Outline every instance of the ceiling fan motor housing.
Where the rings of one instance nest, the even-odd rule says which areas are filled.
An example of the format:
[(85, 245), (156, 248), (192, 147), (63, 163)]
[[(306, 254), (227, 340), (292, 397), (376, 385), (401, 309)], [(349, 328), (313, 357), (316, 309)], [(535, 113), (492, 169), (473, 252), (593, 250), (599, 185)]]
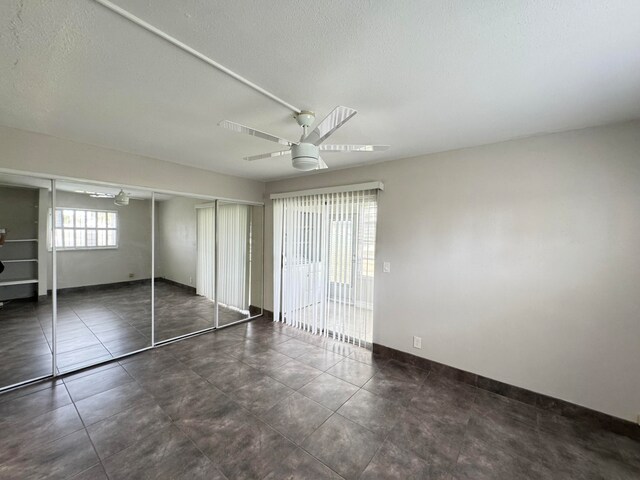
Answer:
[(298, 124), (303, 127), (310, 127), (313, 123), (315, 119), (315, 115), (314, 113), (309, 111), (304, 110), (295, 116), (295, 117)]
[(291, 147), (292, 161), (293, 167), (300, 170), (305, 171), (313, 170), (318, 168), (319, 149), (316, 145), (309, 143), (300, 143)]

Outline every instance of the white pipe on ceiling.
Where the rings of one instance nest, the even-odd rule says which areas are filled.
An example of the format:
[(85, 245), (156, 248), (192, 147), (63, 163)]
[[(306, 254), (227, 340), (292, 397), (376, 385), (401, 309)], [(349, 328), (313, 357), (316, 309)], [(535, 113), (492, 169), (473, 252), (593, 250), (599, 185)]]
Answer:
[(108, 0), (93, 0), (108, 9), (165, 40), (209, 65), (217, 69), (274, 101), (293, 111), (296, 115), (302, 110), (266, 90), (196, 50), (173, 37)]

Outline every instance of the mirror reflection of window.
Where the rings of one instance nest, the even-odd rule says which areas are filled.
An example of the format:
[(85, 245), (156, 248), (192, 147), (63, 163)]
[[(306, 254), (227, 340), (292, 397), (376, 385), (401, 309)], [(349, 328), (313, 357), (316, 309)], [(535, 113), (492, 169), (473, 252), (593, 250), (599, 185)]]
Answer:
[[(109, 211), (91, 210), (80, 208), (56, 208), (55, 221), (55, 229), (56, 249), (61, 250), (84, 249), (117, 248), (118, 228), (118, 211)], [(51, 239), (48, 244), (51, 249)]]
[[(49, 238), (49, 248), (55, 240), (57, 264), (58, 310), (58, 369), (63, 372), (102, 362), (150, 347), (152, 343), (151, 319), (152, 237), (152, 192), (109, 186), (56, 181), (56, 210), (50, 214), (49, 225), (53, 221), (53, 234)], [(118, 201), (117, 197), (122, 189), (127, 201)]]

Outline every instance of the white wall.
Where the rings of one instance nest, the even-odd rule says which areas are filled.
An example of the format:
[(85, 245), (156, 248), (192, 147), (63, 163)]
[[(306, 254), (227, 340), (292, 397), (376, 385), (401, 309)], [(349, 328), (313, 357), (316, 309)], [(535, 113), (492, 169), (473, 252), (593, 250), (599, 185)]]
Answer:
[(156, 277), (162, 277), (186, 285), (196, 287), (197, 257), (197, 226), (195, 205), (209, 202), (204, 200), (182, 197), (174, 197), (168, 200), (156, 201)]
[(151, 275), (151, 200), (131, 199), (128, 206), (120, 207), (115, 206), (112, 199), (93, 198), (87, 195), (61, 191), (56, 191), (57, 207), (100, 209), (118, 211), (118, 249), (110, 249), (57, 251), (58, 288), (65, 288), (123, 282), (132, 280), (149, 279)]
[[(185, 197), (173, 197), (169, 199), (156, 202), (156, 275), (186, 285), (196, 287), (197, 261), (197, 217), (195, 205), (211, 202), (210, 201)], [(262, 306), (263, 289), (262, 285), (263, 247), (262, 233), (263, 225), (263, 207), (253, 206), (251, 210), (254, 234), (253, 256), (251, 266), (251, 304), (258, 307)]]
[(0, 126), (0, 168), (12, 169), (20, 171), (61, 176), (166, 190), (175, 192), (215, 196), (222, 198), (262, 202), (264, 190), (263, 182), (226, 175), (141, 156), (12, 128)]
[(8, 186), (0, 185), (0, 228), (8, 229), (8, 233), (7, 240), (15, 239), (38, 238), (38, 216), (39, 190), (35, 188), (15, 186)]
[[(212, 196), (220, 198), (261, 202), (263, 198), (265, 183), (189, 167), (155, 159), (17, 129), (0, 126), (0, 168), (21, 172), (90, 180), (121, 185), (137, 186), (175, 192)], [(93, 281), (87, 276), (91, 273), (88, 269), (81, 277), (88, 281)]]
[[(640, 144), (640, 121), (507, 142), (267, 183), (267, 193), (378, 180), (386, 185), (379, 202), (374, 342), (562, 399), (630, 420), (640, 413)], [(266, 308), (272, 309), (272, 209), (269, 201), (266, 214)], [(412, 349), (412, 335), (422, 336), (422, 350)], [(391, 261), (391, 273), (382, 274), (382, 261)]]

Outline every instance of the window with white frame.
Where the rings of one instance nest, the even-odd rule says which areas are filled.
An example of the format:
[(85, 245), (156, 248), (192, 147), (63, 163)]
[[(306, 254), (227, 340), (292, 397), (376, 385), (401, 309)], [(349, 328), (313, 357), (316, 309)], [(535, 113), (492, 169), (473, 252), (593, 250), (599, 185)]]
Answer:
[[(56, 249), (65, 250), (117, 248), (118, 244), (118, 211), (70, 208), (55, 208), (55, 225), (54, 232)], [(51, 249), (51, 242), (49, 238), (49, 246)]]

